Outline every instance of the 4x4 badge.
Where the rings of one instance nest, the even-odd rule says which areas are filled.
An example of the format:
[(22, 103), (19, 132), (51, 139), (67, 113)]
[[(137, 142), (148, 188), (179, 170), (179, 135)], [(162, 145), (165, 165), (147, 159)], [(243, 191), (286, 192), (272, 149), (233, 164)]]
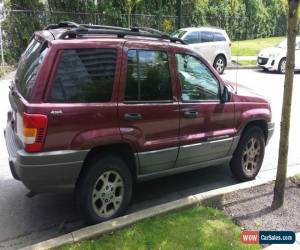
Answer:
[(63, 111), (61, 110), (52, 110), (50, 113), (54, 115), (63, 114)]

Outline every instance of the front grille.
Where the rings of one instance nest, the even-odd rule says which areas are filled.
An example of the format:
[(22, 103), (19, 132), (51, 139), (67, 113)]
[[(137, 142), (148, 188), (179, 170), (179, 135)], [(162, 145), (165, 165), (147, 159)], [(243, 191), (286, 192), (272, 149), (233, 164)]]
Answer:
[(259, 57), (258, 56), (257, 62), (259, 65), (263, 65), (267, 64), (269, 58)]

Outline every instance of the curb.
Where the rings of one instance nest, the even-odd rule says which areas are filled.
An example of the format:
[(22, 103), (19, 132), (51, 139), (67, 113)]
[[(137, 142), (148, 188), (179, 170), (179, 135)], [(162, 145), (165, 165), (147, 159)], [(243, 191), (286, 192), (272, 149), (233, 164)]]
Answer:
[[(251, 181), (233, 185), (209, 191), (185, 197), (180, 199), (132, 213), (106, 222), (86, 227), (64, 235), (22, 248), (22, 250), (43, 250), (55, 248), (68, 244), (77, 243), (84, 240), (95, 238), (100, 236), (131, 225), (142, 220), (171, 212), (180, 210), (201, 204), (208, 204), (212, 205), (217, 203), (218, 204), (224, 195), (240, 190), (262, 185), (274, 180), (274, 178), (270, 177)], [(293, 176), (296, 173), (289, 173), (286, 178)]]

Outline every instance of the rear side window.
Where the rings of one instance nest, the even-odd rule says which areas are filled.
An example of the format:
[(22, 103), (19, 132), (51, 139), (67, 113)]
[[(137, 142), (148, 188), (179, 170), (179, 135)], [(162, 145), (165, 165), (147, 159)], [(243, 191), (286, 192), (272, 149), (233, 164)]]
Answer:
[(212, 42), (214, 40), (213, 35), (213, 33), (211, 32), (202, 31), (201, 34), (201, 42), (203, 43), (208, 42)]
[(69, 103), (107, 102), (111, 100), (115, 72), (116, 56), (116, 49), (96, 49), (70, 49), (64, 50), (61, 60), (59, 63), (57, 72), (51, 93), (50, 102)]
[(158, 51), (136, 50), (128, 50), (127, 76), (127, 80), (125, 94), (125, 101), (147, 101), (169, 101), (172, 99), (172, 95), (170, 75), (168, 57), (166, 52)]
[(28, 99), (30, 96), (35, 82), (41, 65), (46, 54), (48, 50), (48, 48), (38, 41), (34, 39), (32, 39), (24, 53), (23, 53), (19, 62), (15, 77), (15, 84), (17, 89), (24, 98)]
[(214, 41), (226, 41), (226, 39), (223, 34), (217, 32), (215, 33), (214, 34)]

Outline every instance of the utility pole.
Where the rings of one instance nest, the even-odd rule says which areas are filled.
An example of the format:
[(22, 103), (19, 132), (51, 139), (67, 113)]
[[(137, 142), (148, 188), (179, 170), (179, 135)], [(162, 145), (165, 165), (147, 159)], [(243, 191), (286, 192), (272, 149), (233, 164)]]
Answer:
[(177, 28), (179, 29), (181, 28), (182, 18), (182, 7), (181, 0), (177, 0), (177, 14), (176, 12), (177, 18)]

